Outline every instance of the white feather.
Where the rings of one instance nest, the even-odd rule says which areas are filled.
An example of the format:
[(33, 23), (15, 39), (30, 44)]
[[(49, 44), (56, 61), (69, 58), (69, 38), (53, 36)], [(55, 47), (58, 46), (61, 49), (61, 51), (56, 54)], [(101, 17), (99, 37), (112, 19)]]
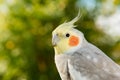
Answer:
[(80, 72), (76, 71), (70, 63), (70, 60), (68, 60), (68, 65), (70, 76), (71, 76), (73, 80), (89, 80), (86, 76), (82, 76)]

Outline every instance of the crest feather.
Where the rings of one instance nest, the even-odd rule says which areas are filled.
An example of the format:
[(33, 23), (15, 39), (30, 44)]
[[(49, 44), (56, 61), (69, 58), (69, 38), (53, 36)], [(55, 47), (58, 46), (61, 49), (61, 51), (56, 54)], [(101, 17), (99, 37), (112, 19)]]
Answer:
[[(67, 23), (73, 25), (74, 25), (74, 23), (78, 21), (81, 16), (80, 11), (79, 9), (78, 15), (77, 15), (74, 19)], [(72, 26), (75, 27), (77, 26)]]
[(72, 20), (68, 22), (65, 21), (65, 22), (57, 27), (53, 32), (56, 32), (63, 29), (66, 30), (64, 29), (68, 30), (68, 29), (76, 27), (77, 26), (73, 24), (78, 21), (81, 16), (80, 11), (79, 9), (78, 15)]

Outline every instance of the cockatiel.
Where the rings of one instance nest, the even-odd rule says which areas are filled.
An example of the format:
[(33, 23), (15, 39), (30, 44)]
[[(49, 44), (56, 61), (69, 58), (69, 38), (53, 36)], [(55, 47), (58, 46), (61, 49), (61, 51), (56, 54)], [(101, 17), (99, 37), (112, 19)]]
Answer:
[(52, 33), (52, 43), (54, 47), (55, 53), (55, 62), (59, 73), (62, 80), (120, 80), (120, 66), (113, 61), (107, 56), (99, 49), (95, 46), (88, 42), (85, 38), (82, 32), (74, 28), (75, 27), (77, 27), (73, 24), (79, 19), (80, 15), (79, 13), (78, 16), (74, 18), (74, 19), (69, 22), (66, 22), (58, 26)]

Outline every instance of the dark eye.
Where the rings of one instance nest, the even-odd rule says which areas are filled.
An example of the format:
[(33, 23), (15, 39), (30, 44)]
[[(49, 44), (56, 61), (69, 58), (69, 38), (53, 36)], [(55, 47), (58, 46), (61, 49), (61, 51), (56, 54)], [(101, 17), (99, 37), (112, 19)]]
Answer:
[(69, 37), (71, 35), (68, 33), (66, 33), (66, 37)]

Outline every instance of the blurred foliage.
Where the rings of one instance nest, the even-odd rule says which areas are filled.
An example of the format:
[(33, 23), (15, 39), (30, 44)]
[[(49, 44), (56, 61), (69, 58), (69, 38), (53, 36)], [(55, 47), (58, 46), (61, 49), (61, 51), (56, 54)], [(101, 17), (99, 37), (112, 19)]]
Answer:
[[(0, 21), (1, 19), (0, 26), (0, 80), (60, 80), (60, 78), (55, 66), (54, 59), (54, 52), (53, 48), (51, 44), (51, 36), (52, 30), (56, 28), (59, 24), (63, 23), (66, 20), (70, 20), (76, 16), (79, 9), (79, 6), (82, 13), (82, 16), (80, 20), (76, 23), (78, 26), (77, 28), (82, 31), (85, 35), (86, 39), (90, 42), (94, 44), (104, 51), (105, 53), (117, 62), (119, 63), (120, 61), (120, 42), (113, 42), (113, 40), (101, 30), (96, 27), (94, 21), (94, 17), (100, 13), (100, 10), (102, 3), (107, 0), (97, 0), (96, 3), (96, 7), (92, 10), (90, 10), (90, 11), (86, 9), (85, 5), (77, 4), (82, 0), (1, 0), (0, 3), (0, 11), (1, 9), (0, 16)], [(114, 0), (114, 3), (117, 7), (120, 3), (120, 0)]]

